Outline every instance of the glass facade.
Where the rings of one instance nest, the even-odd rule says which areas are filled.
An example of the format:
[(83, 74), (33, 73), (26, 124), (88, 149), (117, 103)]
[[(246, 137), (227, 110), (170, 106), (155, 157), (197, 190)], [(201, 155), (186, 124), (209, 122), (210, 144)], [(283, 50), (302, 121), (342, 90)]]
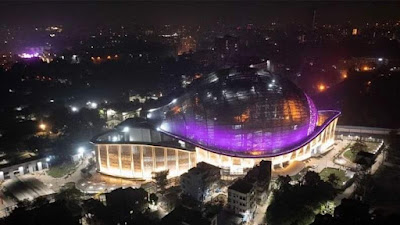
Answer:
[(208, 75), (195, 82), (189, 89), (187, 93), (162, 107), (149, 112), (147, 116), (151, 122), (157, 126), (159, 130), (200, 146), (211, 151), (231, 156), (246, 157), (267, 157), (281, 154), (305, 141), (310, 134), (314, 132), (318, 119), (318, 113), (311, 99), (294, 84), (285, 78), (272, 74), (265, 70), (249, 68), (224, 69)]

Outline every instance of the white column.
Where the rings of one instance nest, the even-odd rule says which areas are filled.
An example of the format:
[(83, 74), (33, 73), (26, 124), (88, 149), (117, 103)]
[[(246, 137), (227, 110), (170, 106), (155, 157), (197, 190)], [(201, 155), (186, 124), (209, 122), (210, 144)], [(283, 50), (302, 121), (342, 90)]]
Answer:
[(120, 175), (122, 175), (122, 166), (121, 151), (121, 145), (118, 145), (118, 155), (119, 167)]
[(133, 151), (133, 145), (130, 145), (130, 153), (131, 167), (131, 172), (133, 178), (134, 176), (134, 166)]
[(110, 146), (106, 145), (106, 154), (107, 158), (106, 156), (107, 162), (107, 168), (109, 169), (110, 168), (109, 155), (109, 147)]
[(42, 162), (37, 162), (38, 167), (38, 171), (41, 171), (42, 169)]
[(144, 177), (144, 168), (143, 153), (143, 146), (140, 146), (140, 155), (141, 167), (142, 177)]

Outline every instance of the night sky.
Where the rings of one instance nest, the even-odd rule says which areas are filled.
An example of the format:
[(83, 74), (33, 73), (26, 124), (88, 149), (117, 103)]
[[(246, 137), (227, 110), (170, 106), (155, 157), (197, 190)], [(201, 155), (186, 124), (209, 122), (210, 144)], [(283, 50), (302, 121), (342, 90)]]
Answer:
[(68, 26), (88, 26), (104, 24), (123, 23), (131, 22), (156, 25), (167, 24), (206, 25), (218, 21), (237, 24), (244, 23), (266, 24), (274, 21), (284, 23), (298, 22), (309, 23), (313, 10), (317, 9), (318, 23), (341, 23), (349, 21), (355, 24), (369, 22), (377, 22), (389, 19), (400, 20), (400, 2), (393, 2), (375, 3), (351, 1), (323, 2), (318, 1), (298, 2), (245, 1), (227, 2), (191, 1), (187, 2), (177, 1), (173, 2), (169, 1), (143, 2), (131, 1), (113, 3), (109, 1), (97, 2), (91, 1), (81, 2), (73, 1), (68, 3), (63, 1), (53, 1), (41, 2), (37, 1), (23, 2), (0, 2), (0, 21), (5, 24), (10, 25), (32, 26), (40, 24), (62, 24)]

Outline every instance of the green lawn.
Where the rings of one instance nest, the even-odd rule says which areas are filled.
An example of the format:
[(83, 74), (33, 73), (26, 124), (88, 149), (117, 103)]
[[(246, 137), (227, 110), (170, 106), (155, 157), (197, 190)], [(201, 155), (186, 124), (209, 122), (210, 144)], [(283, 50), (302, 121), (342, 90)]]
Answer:
[[(347, 148), (343, 154), (343, 156), (352, 162), (354, 162), (356, 158), (356, 156), (358, 152), (354, 152), (354, 154), (351, 150), (352, 146), (351, 146)], [(365, 142), (366, 146), (367, 147), (363, 150), (371, 153), (378, 147), (380, 143), (369, 142)]]
[(345, 182), (349, 179), (345, 176), (345, 171), (339, 169), (333, 168), (324, 168), (319, 174), (322, 180), (327, 181), (330, 174), (335, 174), (338, 179), (338, 183), (337, 181), (339, 187), (343, 185), (343, 182)]
[(367, 151), (372, 153), (380, 144), (381, 143), (369, 142), (365, 142), (367, 146), (366, 152)]
[(55, 178), (60, 178), (68, 174), (68, 173), (72, 173), (76, 168), (77, 164), (73, 163), (74, 162), (70, 162), (68, 163), (64, 163), (60, 165), (52, 166), (51, 165), (49, 169), (47, 172), (48, 175), (51, 176)]
[(343, 156), (349, 160), (349, 161), (354, 162), (356, 158), (357, 153), (353, 153), (351, 150), (351, 149), (347, 150), (346, 150), (343, 155)]

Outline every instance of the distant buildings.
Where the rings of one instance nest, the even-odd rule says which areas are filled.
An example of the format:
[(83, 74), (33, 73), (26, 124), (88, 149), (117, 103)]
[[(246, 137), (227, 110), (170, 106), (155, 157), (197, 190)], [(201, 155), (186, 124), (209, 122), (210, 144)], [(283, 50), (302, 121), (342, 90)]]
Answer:
[(191, 52), (195, 52), (196, 50), (197, 43), (194, 37), (190, 36), (186, 36), (181, 38), (180, 44), (178, 48), (178, 55), (182, 55), (182, 54)]
[(186, 173), (181, 175), (181, 184), (182, 192), (187, 195), (200, 202), (204, 201), (213, 193), (216, 186), (221, 177), (221, 168), (202, 162), (199, 162), (196, 167), (192, 168)]
[(217, 37), (215, 40), (215, 45), (214, 49), (220, 59), (227, 58), (232, 56), (238, 53), (239, 50), (240, 40), (238, 37), (234, 37), (229, 35), (226, 35), (222, 37)]
[(162, 97), (162, 94), (160, 93), (151, 93), (141, 94), (134, 92), (130, 92), (129, 95), (129, 101), (132, 102), (145, 103), (147, 101), (152, 100), (156, 100), (161, 97)]
[(121, 110), (109, 108), (102, 108), (104, 109), (100, 109), (100, 117), (106, 120), (106, 124), (107, 128), (113, 128), (115, 127), (123, 121), (128, 120), (126, 119), (132, 118), (139, 117), (142, 108), (131, 109)]

